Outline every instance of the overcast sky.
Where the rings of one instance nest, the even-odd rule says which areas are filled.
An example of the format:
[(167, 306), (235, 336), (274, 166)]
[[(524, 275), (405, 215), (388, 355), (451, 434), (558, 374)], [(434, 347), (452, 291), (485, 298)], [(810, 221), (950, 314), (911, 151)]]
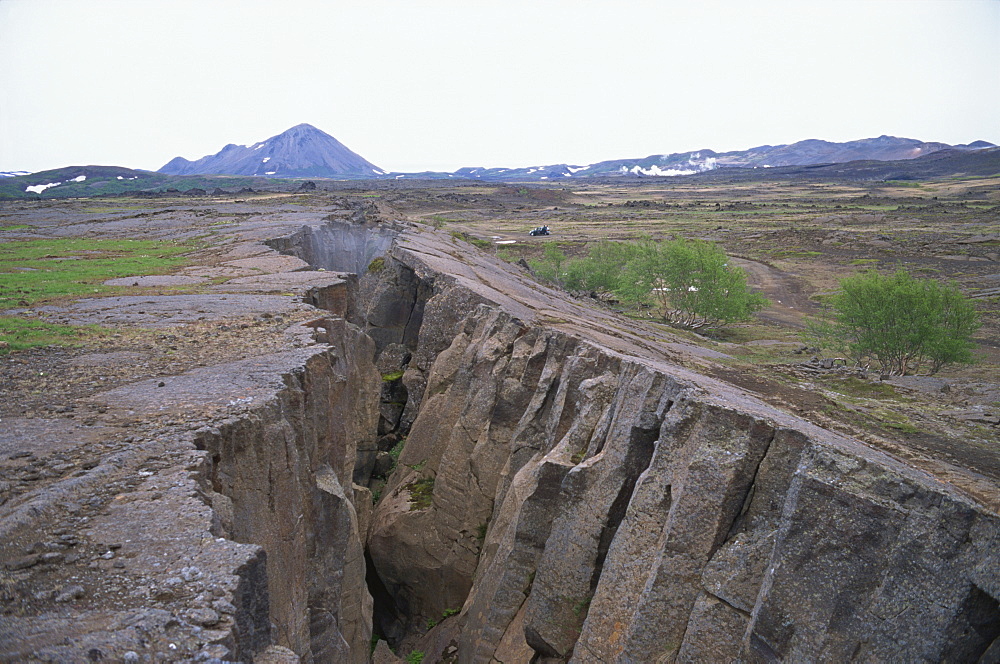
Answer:
[(404, 171), (592, 162), (706, 148), (722, 151), (815, 138), (842, 141), (887, 134), (956, 144), (982, 139), (1000, 144), (1000, 0), (666, 1), (511, 0), (488, 2), (417, 0), (332, 2), (228, 0), (0, 0), (0, 170), (36, 171), (70, 165), (103, 164), (155, 170), (177, 155), (192, 159), (216, 152), (228, 143), (253, 144), (303, 121), (315, 125), (383, 169)]

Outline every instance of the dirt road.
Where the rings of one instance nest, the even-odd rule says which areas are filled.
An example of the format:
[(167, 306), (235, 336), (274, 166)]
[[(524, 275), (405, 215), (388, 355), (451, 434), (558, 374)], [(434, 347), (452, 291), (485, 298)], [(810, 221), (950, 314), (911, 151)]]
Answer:
[(818, 308), (814, 302), (810, 300), (806, 284), (795, 276), (759, 262), (733, 257), (731, 262), (745, 270), (749, 285), (756, 288), (771, 301), (770, 305), (759, 313), (758, 317), (773, 323), (799, 329), (805, 329), (804, 315), (818, 313)]

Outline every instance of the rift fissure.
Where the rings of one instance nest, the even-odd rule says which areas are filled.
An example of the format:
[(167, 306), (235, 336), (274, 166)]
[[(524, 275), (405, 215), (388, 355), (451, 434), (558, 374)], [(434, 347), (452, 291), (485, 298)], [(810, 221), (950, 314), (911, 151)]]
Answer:
[[(780, 661), (899, 657), (981, 656), (996, 649), (999, 582), (984, 571), (997, 554), (988, 543), (1000, 532), (998, 520), (888, 457), (766, 406), (741, 391), (646, 356), (648, 340), (605, 349), (582, 333), (540, 328), (530, 312), (557, 306), (524, 277), (440, 234), (410, 227), (331, 220), (326, 231), (306, 230), (277, 244), (327, 270), (361, 267), (344, 311), (370, 339), (378, 390), (369, 393), (378, 443), (367, 461), (359, 448), (352, 470), (355, 501), (379, 492), (375, 505), (354, 504), (374, 632), (402, 653), (418, 649), (431, 661), (484, 662), (575, 661), (725, 661), (758, 658)], [(826, 555), (858, 532), (899, 532), (884, 539), (884, 554), (853, 562), (849, 555)], [(933, 532), (933, 550), (917, 551), (924, 579), (916, 584), (903, 524), (918, 521)], [(892, 607), (902, 602), (922, 607), (919, 620), (902, 613), (887, 622), (866, 607)], [(411, 493), (419, 477), (434, 477), (434, 486), (416, 507)], [(968, 516), (967, 536), (960, 544), (952, 535), (954, 512)], [(389, 450), (404, 439), (403, 463), (386, 462)], [(476, 262), (476, 283), (456, 261)], [(886, 485), (906, 486), (889, 499), (882, 492)], [(582, 314), (567, 303), (563, 319)], [(363, 272), (378, 257), (378, 272)], [(384, 240), (405, 234), (406, 244)], [(809, 527), (821, 515), (824, 526)]]

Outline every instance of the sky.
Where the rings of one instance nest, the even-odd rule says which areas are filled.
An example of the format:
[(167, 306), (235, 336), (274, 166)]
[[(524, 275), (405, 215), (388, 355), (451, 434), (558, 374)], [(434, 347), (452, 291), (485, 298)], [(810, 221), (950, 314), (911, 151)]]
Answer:
[(37, 171), (71, 165), (101, 164), (155, 170), (177, 155), (194, 160), (232, 143), (250, 145), (304, 122), (318, 127), (382, 169), (407, 172), (478, 167), (517, 167), (563, 163), (576, 165), (708, 148), (721, 152), (815, 138), (842, 142), (885, 134), (955, 144), (981, 139), (1000, 144), (1000, 0), (659, 0), (503, 0), (381, 0), (312, 2), (303, 0), (0, 0), (0, 171)]

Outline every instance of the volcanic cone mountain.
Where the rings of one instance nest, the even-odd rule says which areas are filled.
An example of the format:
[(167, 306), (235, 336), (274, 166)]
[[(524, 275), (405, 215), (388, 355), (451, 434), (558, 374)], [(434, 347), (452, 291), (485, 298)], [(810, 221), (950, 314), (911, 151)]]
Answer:
[(262, 142), (247, 146), (230, 144), (214, 155), (209, 155), (193, 162), (178, 156), (162, 167), (158, 172), (171, 175), (214, 174), (281, 177), (359, 177), (383, 175), (383, 171), (349, 149), (332, 136), (308, 124), (300, 124)]

